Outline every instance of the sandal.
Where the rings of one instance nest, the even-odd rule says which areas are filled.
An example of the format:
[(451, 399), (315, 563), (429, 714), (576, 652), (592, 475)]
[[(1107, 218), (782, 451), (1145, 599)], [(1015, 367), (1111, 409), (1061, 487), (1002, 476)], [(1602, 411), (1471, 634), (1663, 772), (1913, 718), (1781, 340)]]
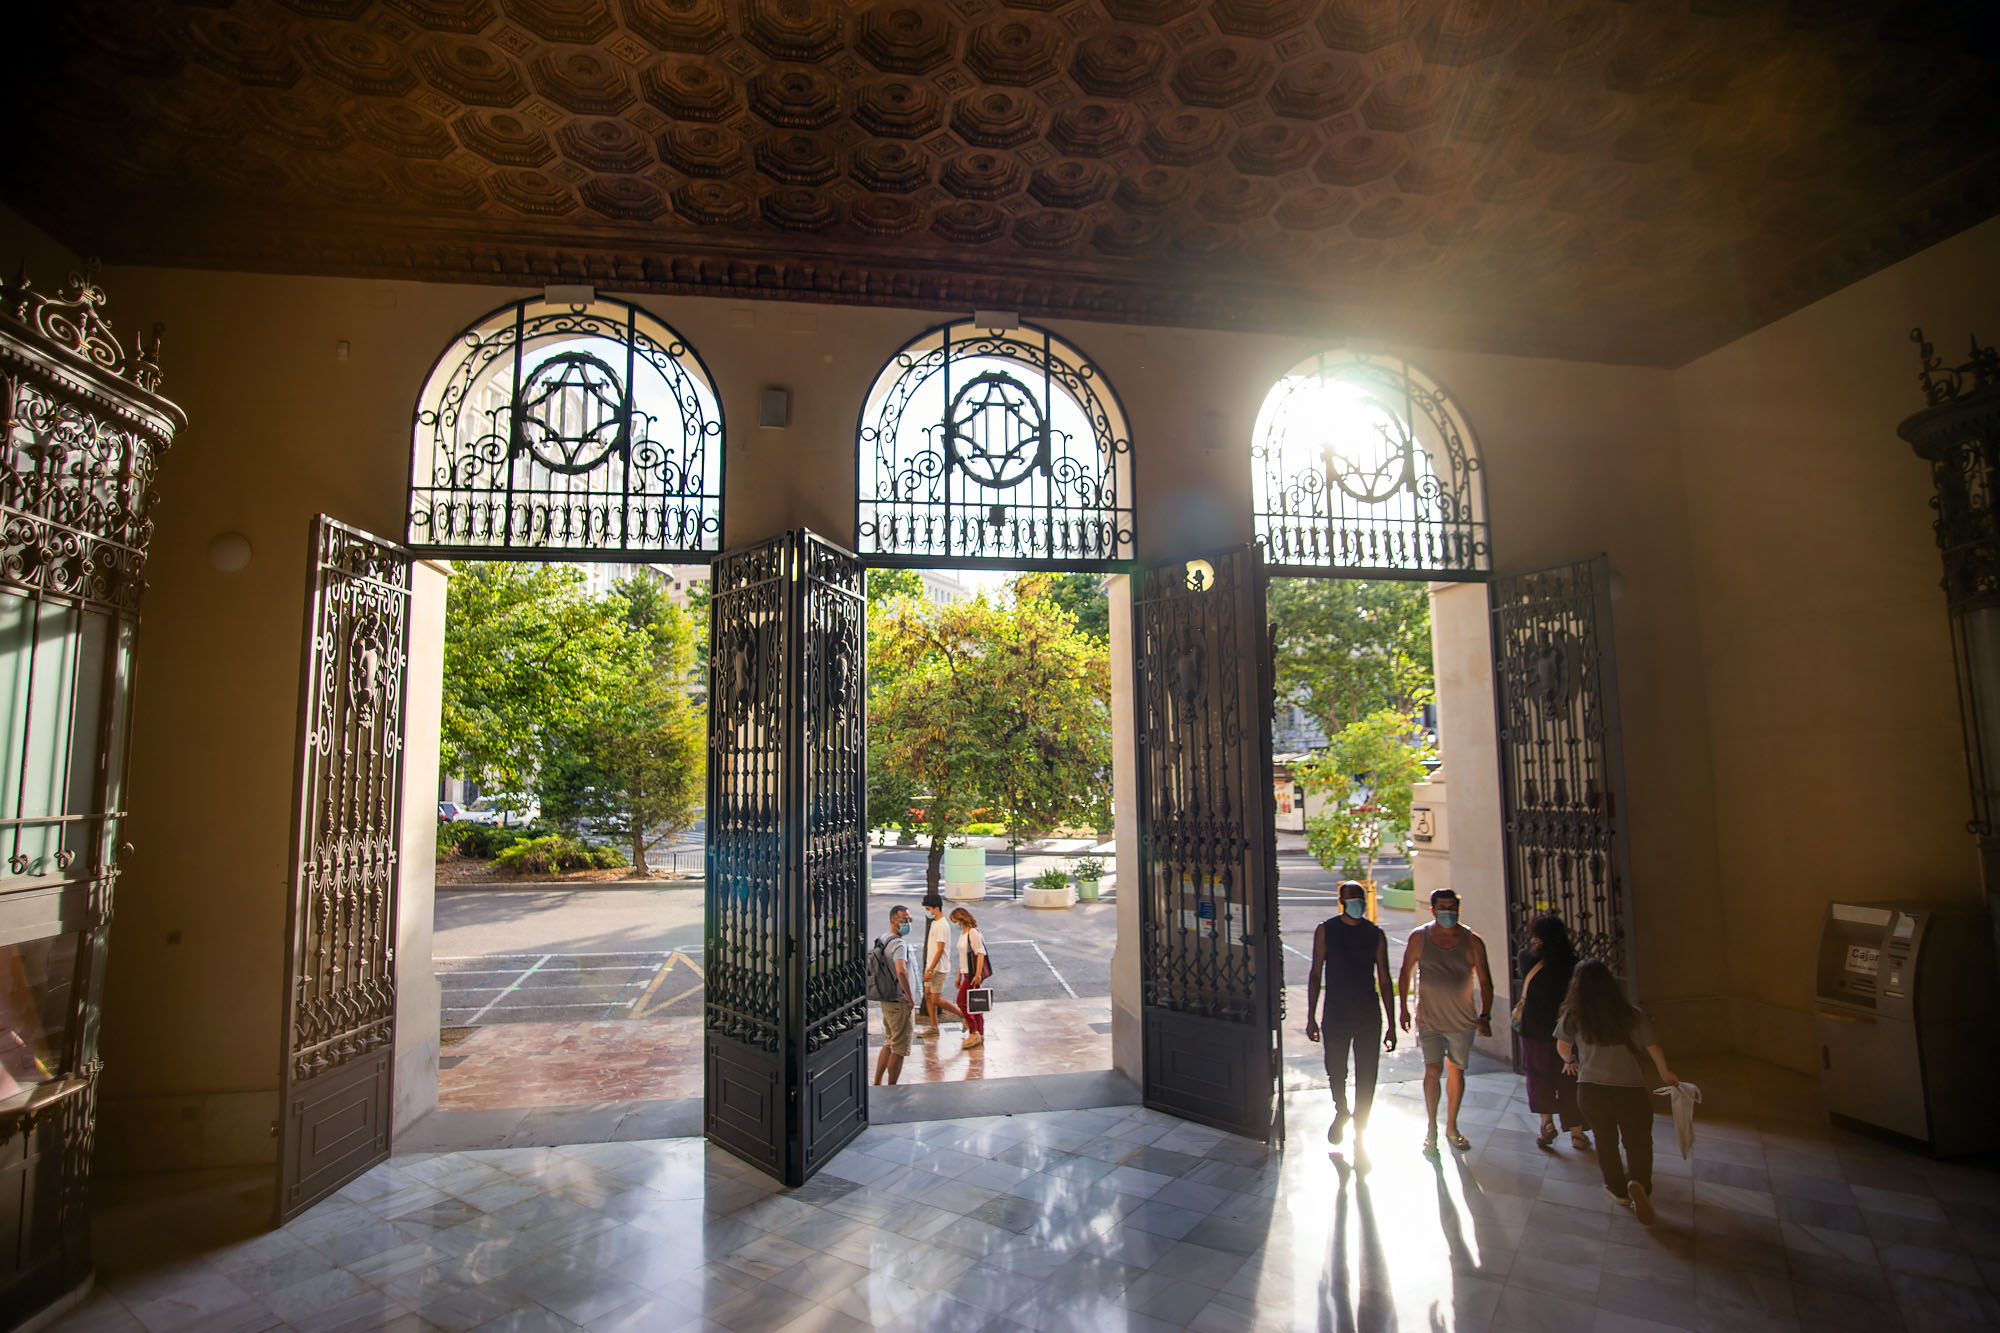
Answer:
[(1580, 1151), (1591, 1151), (1593, 1144), (1584, 1130), (1571, 1130), (1571, 1138), (1573, 1147)]
[(1451, 1132), (1446, 1135), (1448, 1141), (1455, 1150), (1461, 1152), (1471, 1151), (1472, 1143), (1460, 1132)]
[(1439, 1154), (1437, 1132), (1433, 1129), (1424, 1139), (1422, 1149), (1423, 1155), (1434, 1158)]
[(1549, 1148), (1557, 1137), (1559, 1131), (1553, 1123), (1542, 1128), (1536, 1139), (1536, 1147), (1543, 1149)]

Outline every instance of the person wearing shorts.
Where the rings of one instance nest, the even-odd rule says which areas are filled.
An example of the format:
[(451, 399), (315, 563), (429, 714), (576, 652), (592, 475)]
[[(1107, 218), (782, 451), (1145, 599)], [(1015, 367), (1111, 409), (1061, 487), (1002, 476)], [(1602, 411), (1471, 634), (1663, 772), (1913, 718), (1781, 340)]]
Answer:
[(875, 1064), (873, 1084), (897, 1084), (905, 1060), (911, 1048), (914, 1002), (914, 993), (911, 987), (910, 949), (907, 937), (911, 928), (911, 913), (901, 905), (891, 908), (889, 921), (892, 933), (886, 940), (886, 952), (897, 979), (900, 999), (880, 1001), (885, 1039)]
[(1472, 1146), (1459, 1130), (1458, 1117), (1464, 1089), (1464, 1077), (1474, 1038), (1491, 1034), (1490, 1013), (1494, 990), (1484, 942), (1480, 936), (1459, 924), (1460, 902), (1454, 890), (1439, 889), (1430, 896), (1434, 922), (1411, 933), (1399, 977), (1401, 1027), (1407, 1032), (1413, 1027), (1409, 1001), (1413, 973), (1417, 982), (1416, 1036), (1424, 1058), (1427, 1132), (1423, 1147), (1425, 1154), (1437, 1153), (1437, 1111), (1442, 1082), (1447, 1111), (1446, 1139), (1456, 1151), (1467, 1151)]

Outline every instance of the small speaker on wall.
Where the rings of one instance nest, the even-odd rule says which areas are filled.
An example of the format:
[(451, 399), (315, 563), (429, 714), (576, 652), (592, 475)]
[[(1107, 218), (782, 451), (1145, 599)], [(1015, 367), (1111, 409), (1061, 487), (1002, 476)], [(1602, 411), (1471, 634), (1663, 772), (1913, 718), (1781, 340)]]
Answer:
[(779, 387), (761, 389), (759, 397), (759, 427), (783, 429), (790, 425), (790, 390)]

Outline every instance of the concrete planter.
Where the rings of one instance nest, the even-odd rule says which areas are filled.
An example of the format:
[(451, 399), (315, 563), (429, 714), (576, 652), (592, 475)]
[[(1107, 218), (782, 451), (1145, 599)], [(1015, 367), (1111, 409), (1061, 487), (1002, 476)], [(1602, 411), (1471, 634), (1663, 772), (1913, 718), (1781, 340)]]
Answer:
[(984, 847), (946, 847), (942, 859), (943, 897), (955, 901), (979, 901), (985, 896), (986, 852)]
[(1402, 889), (1384, 886), (1378, 889), (1376, 895), (1380, 907), (1401, 910), (1413, 910), (1416, 904), (1416, 893), (1414, 888)]
[(1076, 884), (1077, 895), (1080, 901), (1090, 902), (1100, 900), (1100, 881), (1093, 879), (1089, 880), (1077, 879)]
[(1073, 906), (1076, 900), (1075, 890), (1066, 883), (1062, 888), (1043, 888), (1031, 886), (1022, 891), (1022, 902), (1025, 907), (1048, 909), (1065, 909)]

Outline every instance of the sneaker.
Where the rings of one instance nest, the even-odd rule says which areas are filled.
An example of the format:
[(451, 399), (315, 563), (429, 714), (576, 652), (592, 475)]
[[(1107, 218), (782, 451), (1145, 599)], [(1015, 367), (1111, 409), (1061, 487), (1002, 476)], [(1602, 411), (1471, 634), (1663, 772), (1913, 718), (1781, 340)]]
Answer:
[(1650, 1224), (1655, 1219), (1655, 1211), (1650, 1201), (1648, 1186), (1635, 1181), (1628, 1185), (1631, 1203), (1638, 1221), (1643, 1224)]
[(971, 1049), (979, 1047), (983, 1045), (983, 1035), (977, 1033), (973, 1033), (966, 1036), (961, 1049)]
[(1344, 1140), (1346, 1127), (1351, 1117), (1347, 1111), (1339, 1110), (1329, 1128), (1327, 1138), (1330, 1144), (1339, 1144)]
[(1604, 1193), (1615, 1203), (1620, 1207), (1629, 1208), (1635, 1208), (1634, 1200), (1626, 1195), (1622, 1195), (1612, 1190), (1609, 1186), (1604, 1186)]

